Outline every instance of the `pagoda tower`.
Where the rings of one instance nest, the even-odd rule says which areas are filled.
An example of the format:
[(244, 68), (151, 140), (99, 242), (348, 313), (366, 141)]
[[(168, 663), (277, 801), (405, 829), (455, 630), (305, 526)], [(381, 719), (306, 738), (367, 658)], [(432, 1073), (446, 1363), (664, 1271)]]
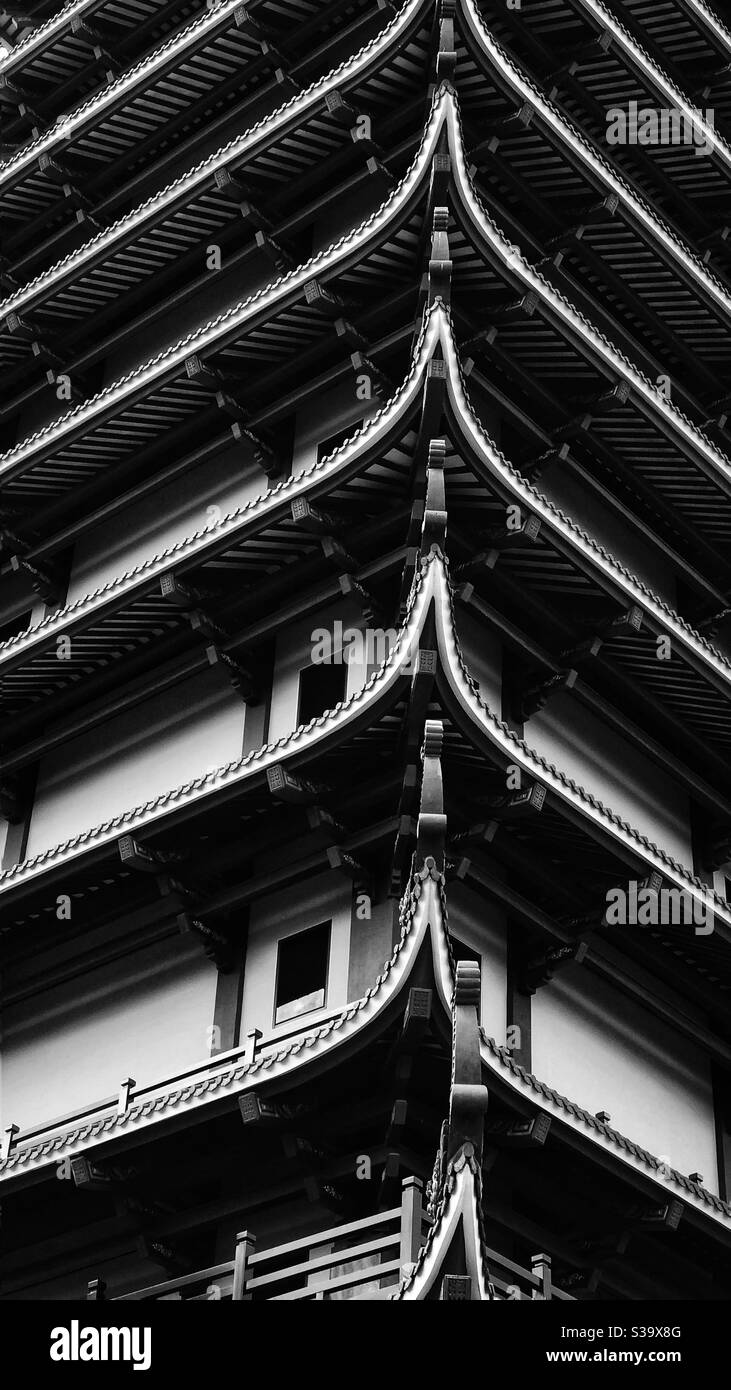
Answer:
[(731, 35), (702, 0), (523, 0), (75, 0), (24, 4), (0, 10), (0, 370), (0, 1296), (2, 1300), (721, 1300), (731, 1296), (731, 398)]

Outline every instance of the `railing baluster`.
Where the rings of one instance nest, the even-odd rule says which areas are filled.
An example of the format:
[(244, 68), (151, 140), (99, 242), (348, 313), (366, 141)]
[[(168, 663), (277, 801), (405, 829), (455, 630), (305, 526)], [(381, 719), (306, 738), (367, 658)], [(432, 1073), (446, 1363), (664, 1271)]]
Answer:
[[(307, 1286), (320, 1286), (320, 1291), (314, 1295), (316, 1301), (324, 1301), (324, 1290), (321, 1286), (324, 1280), (329, 1281), (331, 1277), (331, 1271), (329, 1267), (323, 1271), (318, 1271), (308, 1276), (307, 1281)], [(332, 1254), (335, 1242), (331, 1240), (322, 1244), (314, 1244), (308, 1252), (308, 1260), (313, 1261), (319, 1257)]]
[(255, 1249), (256, 1238), (247, 1231), (243, 1231), (237, 1234), (233, 1276), (232, 1301), (244, 1301), (247, 1297), (245, 1290), (248, 1264)]

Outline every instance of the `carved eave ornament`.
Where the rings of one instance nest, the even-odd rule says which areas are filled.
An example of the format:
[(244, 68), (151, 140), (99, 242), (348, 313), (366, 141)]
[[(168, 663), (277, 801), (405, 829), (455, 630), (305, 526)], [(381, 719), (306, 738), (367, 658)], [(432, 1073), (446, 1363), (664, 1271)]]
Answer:
[[(481, 1169), (484, 1117), (488, 1104), (488, 1092), (482, 1080), (478, 1015), (480, 1000), (480, 966), (473, 961), (456, 964), (452, 1009), (452, 1071), (449, 1117), (443, 1128), (442, 1141), (432, 1181), (430, 1207), (433, 1223), (412, 1270), (403, 1281), (393, 1298), (414, 1302), (436, 1297), (440, 1284), (440, 1300), (481, 1301), (496, 1296), (489, 1277), (482, 1226), (481, 1200), (482, 1184)], [(450, 1274), (443, 1278), (444, 1265), (450, 1264)]]

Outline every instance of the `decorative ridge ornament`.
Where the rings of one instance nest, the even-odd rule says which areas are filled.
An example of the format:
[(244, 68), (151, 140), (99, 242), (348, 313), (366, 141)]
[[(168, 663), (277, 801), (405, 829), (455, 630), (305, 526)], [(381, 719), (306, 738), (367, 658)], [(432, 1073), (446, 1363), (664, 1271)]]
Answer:
[(481, 973), (479, 961), (457, 961), (453, 1003), (452, 1079), (447, 1144), (447, 1161), (452, 1161), (465, 1145), (469, 1145), (479, 1165), (482, 1155), (484, 1117), (488, 1103), (488, 1090), (482, 1082), (482, 1064), (480, 1050), (479, 1014), (481, 997)]
[(429, 442), (426, 483), (426, 494), (422, 527), (422, 554), (426, 554), (435, 547), (440, 551), (445, 551), (448, 519), (446, 500), (446, 489), (444, 471), (446, 452), (446, 441), (440, 437)]
[(458, 1294), (446, 1292), (443, 1279), (440, 1298), (458, 1297), (472, 1302), (495, 1298), (488, 1268), (481, 1207), (482, 1191), (481, 1163), (485, 1112), (488, 1104), (488, 1091), (482, 1080), (479, 1016), (480, 990), (480, 963), (460, 960), (456, 966), (452, 1005), (452, 1066), (448, 1120), (443, 1122), (432, 1178), (428, 1186), (428, 1210), (433, 1223), (413, 1269), (402, 1282), (394, 1297), (421, 1300), (431, 1296), (449, 1255), (449, 1267), (453, 1276), (455, 1259), (460, 1272), (455, 1276), (463, 1286)]
[(441, 759), (443, 740), (443, 725), (441, 721), (427, 719), (424, 726), (424, 739), (422, 749), (422, 781), (420, 810), (417, 827), (417, 843), (414, 864), (432, 872), (432, 865), (439, 874), (443, 873), (447, 820), (444, 813)]

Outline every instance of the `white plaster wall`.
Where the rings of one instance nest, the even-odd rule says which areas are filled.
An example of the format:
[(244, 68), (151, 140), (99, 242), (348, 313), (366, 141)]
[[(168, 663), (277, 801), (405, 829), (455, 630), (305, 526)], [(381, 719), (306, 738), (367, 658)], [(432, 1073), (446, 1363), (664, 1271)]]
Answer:
[(507, 934), (505, 914), (497, 905), (485, 902), (476, 894), (460, 882), (453, 882), (449, 890), (449, 929), (454, 936), (481, 954), (481, 1022), (487, 1033), (501, 1045), (505, 1043), (507, 1024)]
[(213, 668), (146, 702), (63, 746), (41, 762), (27, 848), (28, 858), (118, 813), (131, 809), (201, 773), (241, 756), (246, 708), (219, 671)]
[(710, 1064), (699, 1048), (644, 1012), (635, 1002), (585, 968), (573, 966), (558, 974), (549, 985), (538, 990), (532, 1000), (532, 1069), (537, 1077), (592, 1113), (606, 1110), (615, 1128), (685, 1174), (700, 1172), (708, 1189), (718, 1194), (718, 1183)]
[(143, 1087), (205, 1060), (208, 1053), (207, 1030), (213, 1019), (217, 973), (196, 940), (178, 935), (135, 950), (124, 958), (76, 975), (73, 980), (37, 993), (32, 999), (5, 1006), (2, 1016), (0, 1126), (14, 1123), (23, 1128), (44, 1123), (116, 1093), (123, 1079), (130, 1077)]
[(267, 491), (267, 478), (251, 460), (251, 449), (247, 441), (232, 441), (216, 459), (197, 466), (171, 483), (125, 508), (123, 516), (117, 515), (84, 534), (75, 547), (67, 597), (68, 604), (86, 595), (187, 537), (222, 519), (225, 515)]
[(658, 844), (687, 867), (692, 869), (692, 856), (688, 797), (647, 758), (588, 711), (570, 694), (558, 694), (551, 697), (542, 711), (532, 717), (525, 727), (525, 739), (529, 746), (600, 799), (612, 810), (628, 820), (632, 826)]
[[(251, 910), (245, 967), (241, 1033), (242, 1040), (253, 1029), (260, 1029), (265, 1039), (294, 1031), (301, 1024), (303, 1029), (311, 1027), (321, 1015), (345, 1006), (348, 998), (348, 969), (350, 948), (352, 885), (340, 875), (330, 872), (260, 900)], [(332, 919), (326, 1000), (324, 1008), (273, 1026), (278, 941)]]

